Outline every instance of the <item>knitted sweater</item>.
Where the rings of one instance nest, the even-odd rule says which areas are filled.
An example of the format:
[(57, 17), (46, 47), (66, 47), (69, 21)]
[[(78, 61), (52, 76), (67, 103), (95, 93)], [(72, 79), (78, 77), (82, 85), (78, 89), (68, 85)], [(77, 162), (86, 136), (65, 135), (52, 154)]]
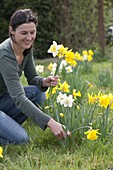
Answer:
[(43, 77), (39, 76), (36, 71), (33, 57), (32, 51), (31, 49), (27, 55), (24, 55), (24, 57), (23, 61), (21, 65), (19, 65), (14, 54), (12, 47), (11, 48), (10, 38), (9, 38), (4, 41), (4, 42), (0, 44), (0, 94), (1, 98), (7, 91), (9, 93), (15, 104), (18, 109), (19, 109), (29, 117), (33, 119), (38, 125), (38, 126), (44, 130), (47, 126), (47, 124), (50, 119), (51, 118), (44, 113), (38, 108), (26, 97), (23, 87), (21, 83), (20, 78), (22, 74), (22, 71), (24, 71), (25, 76), (29, 85), (36, 85), (43, 91), (44, 91), (48, 88), (43, 88), (41, 87), (43, 79)]

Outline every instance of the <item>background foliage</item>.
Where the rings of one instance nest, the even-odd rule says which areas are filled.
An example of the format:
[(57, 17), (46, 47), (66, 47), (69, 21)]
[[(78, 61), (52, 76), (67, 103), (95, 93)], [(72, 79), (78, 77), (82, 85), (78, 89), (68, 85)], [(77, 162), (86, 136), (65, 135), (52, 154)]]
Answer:
[[(31, 0), (33, 1), (27, 0), (15, 0), (17, 1), (11, 0), (1, 0), (0, 7), (0, 36), (0, 42), (1, 42), (6, 38), (8, 37), (8, 27), (10, 18), (14, 11), (21, 8), (30, 8), (37, 12), (38, 12), (39, 21), (39, 25), (37, 29), (37, 36), (34, 47), (35, 48), (34, 53), (35, 51), (34, 56), (37, 58), (46, 58), (51, 57), (47, 53), (48, 48), (54, 39), (57, 43), (61, 43), (65, 45), (66, 46), (73, 48), (74, 51), (78, 50), (90, 48), (97, 48), (98, 46), (98, 15), (97, 11), (98, 9), (97, 0), (92, 1), (88, 0), (87, 1), (81, 0), (58, 0), (60, 1), (54, 0)], [(112, 22), (110, 15), (111, 15), (111, 10), (107, 9), (111, 9), (113, 1), (109, 0), (108, 1), (104, 0), (104, 10), (105, 26), (106, 26)]]

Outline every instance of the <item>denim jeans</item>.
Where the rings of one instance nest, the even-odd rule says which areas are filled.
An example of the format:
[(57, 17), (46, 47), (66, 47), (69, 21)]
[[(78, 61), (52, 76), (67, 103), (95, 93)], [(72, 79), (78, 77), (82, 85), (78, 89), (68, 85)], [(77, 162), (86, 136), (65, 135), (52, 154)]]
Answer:
[[(0, 145), (13, 144), (17, 144), (25, 142), (28, 142), (29, 140), (28, 136), (25, 130), (21, 125), (28, 117), (18, 109), (17, 108), (14, 103), (8, 92), (4, 95), (5, 96), (0, 97)], [(31, 85), (32, 86), (28, 86), (24, 87), (25, 93), (27, 98), (35, 104), (37, 103), (40, 104), (46, 99), (45, 94), (44, 92), (40, 91), (40, 90), (37, 86)]]

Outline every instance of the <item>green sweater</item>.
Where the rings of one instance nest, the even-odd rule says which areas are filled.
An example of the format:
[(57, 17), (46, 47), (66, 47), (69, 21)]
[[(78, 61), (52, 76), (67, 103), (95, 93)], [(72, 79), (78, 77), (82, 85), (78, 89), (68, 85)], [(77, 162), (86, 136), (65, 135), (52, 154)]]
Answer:
[(33, 58), (32, 50), (26, 55), (24, 57), (23, 61), (21, 65), (19, 65), (17, 61), (10, 43), (10, 38), (9, 38), (4, 41), (4, 42), (0, 44), (0, 96), (4, 95), (8, 91), (10, 95), (16, 105), (17, 108), (19, 109), (29, 117), (35, 121), (38, 125), (38, 126), (44, 130), (47, 126), (47, 124), (50, 119), (51, 118), (44, 113), (38, 108), (26, 97), (23, 87), (21, 83), (20, 78), (22, 74), (22, 71), (24, 71), (25, 76), (29, 85), (36, 85), (43, 91), (44, 91), (48, 88), (43, 88), (41, 87), (43, 79), (44, 78), (40, 76), (36, 73), (35, 66)]

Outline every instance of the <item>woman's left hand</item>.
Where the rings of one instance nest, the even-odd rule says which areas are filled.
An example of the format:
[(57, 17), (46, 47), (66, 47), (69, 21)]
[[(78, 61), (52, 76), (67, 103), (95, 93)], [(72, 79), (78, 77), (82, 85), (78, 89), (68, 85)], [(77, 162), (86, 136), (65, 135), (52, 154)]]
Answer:
[(59, 77), (60, 76), (49, 76), (43, 80), (43, 82), (42, 86), (44, 87), (48, 87), (53, 86), (53, 87), (57, 85)]

